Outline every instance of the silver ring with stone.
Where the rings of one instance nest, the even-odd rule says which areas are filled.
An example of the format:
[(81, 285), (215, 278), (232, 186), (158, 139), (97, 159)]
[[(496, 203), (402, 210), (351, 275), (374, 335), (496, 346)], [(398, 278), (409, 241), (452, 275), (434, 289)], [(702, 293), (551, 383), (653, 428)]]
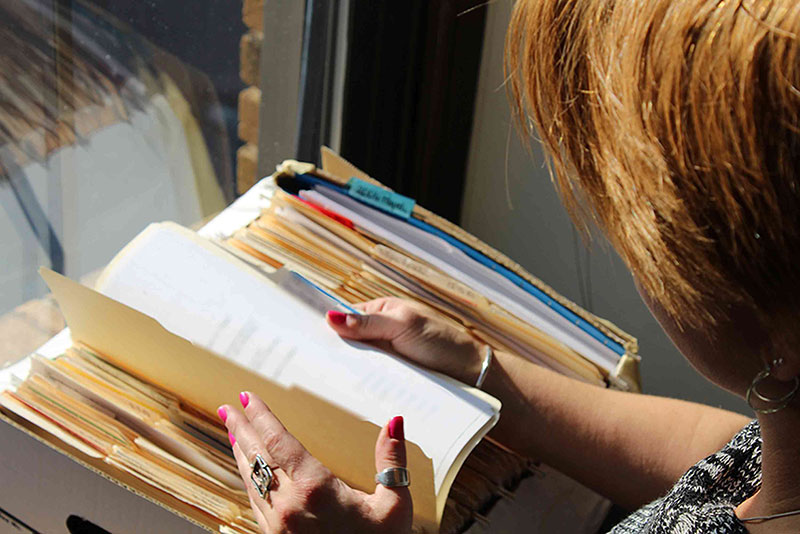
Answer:
[(262, 499), (265, 499), (271, 488), (274, 477), (273, 469), (268, 465), (261, 455), (257, 454), (251, 466), (251, 481)]

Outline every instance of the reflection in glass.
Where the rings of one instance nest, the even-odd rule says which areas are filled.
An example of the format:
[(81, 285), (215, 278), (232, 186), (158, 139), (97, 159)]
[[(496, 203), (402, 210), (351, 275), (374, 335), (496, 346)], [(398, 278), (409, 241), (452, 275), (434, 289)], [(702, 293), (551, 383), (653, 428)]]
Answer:
[(96, 8), (76, 2), (68, 8), (53, 8), (56, 3), (37, 0), (25, 0), (0, 4), (0, 175), (0, 314), (46, 291), (36, 271), (43, 264), (76, 279), (101, 267), (128, 241), (151, 221), (170, 220), (189, 225), (223, 208), (227, 199), (220, 184), (229, 179), (227, 135), (213, 87), (206, 76), (162, 51)]

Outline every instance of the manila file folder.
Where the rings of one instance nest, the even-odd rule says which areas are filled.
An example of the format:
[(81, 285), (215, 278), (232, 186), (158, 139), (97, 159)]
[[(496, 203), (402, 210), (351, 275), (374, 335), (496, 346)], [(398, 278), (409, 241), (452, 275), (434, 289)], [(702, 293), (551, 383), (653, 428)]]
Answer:
[[(174, 394), (187, 404), (207, 413), (214, 413), (218, 406), (236, 399), (241, 390), (251, 391), (261, 396), (288, 429), (310, 452), (336, 475), (351, 486), (369, 492), (374, 489), (374, 445), (380, 428), (299, 387), (286, 388), (237, 364), (199, 347), (165, 329), (154, 319), (47, 269), (40, 272), (54, 294), (70, 329), (73, 341), (90, 347), (114, 365), (128, 373)], [(444, 505), (444, 499), (437, 503), (432, 462), (416, 444), (407, 442), (408, 465), (412, 475), (411, 491), (414, 503), (415, 526), (426, 532), (437, 532)], [(215, 530), (213, 523), (203, 525)]]

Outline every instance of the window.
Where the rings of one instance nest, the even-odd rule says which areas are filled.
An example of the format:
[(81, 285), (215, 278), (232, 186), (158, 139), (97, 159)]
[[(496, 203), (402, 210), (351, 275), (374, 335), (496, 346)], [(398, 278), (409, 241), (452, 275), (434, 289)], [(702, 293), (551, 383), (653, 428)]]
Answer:
[(0, 32), (0, 246), (3, 251), (0, 272), (0, 315), (46, 291), (36, 271), (41, 264), (77, 279), (105, 265), (121, 247), (150, 222), (170, 219), (189, 226), (222, 209), (233, 197), (233, 157), (236, 146), (236, 99), (243, 85), (239, 77), (239, 41), (245, 30), (240, 10), (226, 1), (204, 0), (192, 3), (192, 17), (186, 17), (187, 4), (180, 2), (57, 2), (38, 0), (0, 3), (3, 22)]

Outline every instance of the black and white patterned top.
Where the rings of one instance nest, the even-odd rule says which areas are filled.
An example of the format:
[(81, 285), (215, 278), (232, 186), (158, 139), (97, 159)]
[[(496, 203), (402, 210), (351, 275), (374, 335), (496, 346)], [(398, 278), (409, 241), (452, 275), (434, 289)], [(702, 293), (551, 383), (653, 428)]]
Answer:
[(743, 428), (722, 450), (702, 460), (686, 472), (666, 495), (642, 507), (613, 528), (609, 534), (746, 534), (747, 530), (736, 518), (734, 508), (755, 493), (761, 485), (761, 436), (759, 424), (755, 419)]

